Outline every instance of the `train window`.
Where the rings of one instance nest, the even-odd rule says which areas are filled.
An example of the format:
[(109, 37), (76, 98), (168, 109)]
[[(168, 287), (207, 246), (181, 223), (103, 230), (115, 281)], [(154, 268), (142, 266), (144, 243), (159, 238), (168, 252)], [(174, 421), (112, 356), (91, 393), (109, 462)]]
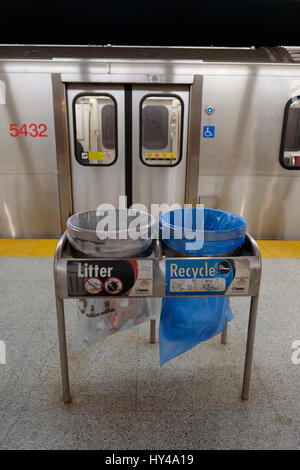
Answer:
[(113, 164), (117, 158), (117, 106), (113, 97), (106, 94), (80, 94), (73, 101), (74, 126), (75, 146), (75, 155), (78, 162), (84, 165), (91, 166), (108, 166)]
[(103, 145), (108, 149), (114, 149), (115, 147), (115, 131), (114, 118), (115, 120), (114, 113), (114, 105), (108, 104), (102, 108), (102, 129)]
[(287, 169), (300, 169), (300, 95), (289, 100), (285, 108), (281, 143), (280, 162), (283, 167)]
[(166, 148), (168, 143), (169, 112), (168, 108), (166, 106), (152, 105), (146, 105), (143, 109), (143, 147), (149, 150), (153, 149), (156, 150), (160, 149), (161, 150)]
[(146, 95), (141, 102), (140, 123), (140, 156), (141, 160), (145, 165), (152, 166), (174, 166), (180, 162), (182, 150), (183, 102), (177, 95)]

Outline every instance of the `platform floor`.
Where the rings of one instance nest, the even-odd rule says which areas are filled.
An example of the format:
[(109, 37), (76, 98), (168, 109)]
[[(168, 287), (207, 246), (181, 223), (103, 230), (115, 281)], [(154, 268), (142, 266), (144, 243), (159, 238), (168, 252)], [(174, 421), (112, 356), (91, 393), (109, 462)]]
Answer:
[[(149, 344), (149, 322), (110, 337), (102, 344), (97, 344), (82, 352), (72, 352), (71, 344), (75, 329), (74, 301), (66, 301), (70, 372), (73, 400), (68, 406), (62, 403), (56, 320), (51, 257), (7, 256), (7, 247), (0, 259), (0, 340), (5, 341), (7, 350), (7, 365), (0, 364), (0, 449), (300, 449), (300, 366), (292, 363), (292, 343), (300, 338), (300, 260), (297, 256), (277, 259), (269, 257), (263, 259), (262, 288), (257, 327), (250, 401), (240, 400), (249, 303), (248, 298), (236, 298), (231, 300), (234, 317), (229, 326), (227, 345), (220, 345), (220, 337), (215, 337), (159, 368), (158, 344)], [(269, 245), (269, 254), (274, 255)], [(41, 256), (40, 248), (35, 252)]]

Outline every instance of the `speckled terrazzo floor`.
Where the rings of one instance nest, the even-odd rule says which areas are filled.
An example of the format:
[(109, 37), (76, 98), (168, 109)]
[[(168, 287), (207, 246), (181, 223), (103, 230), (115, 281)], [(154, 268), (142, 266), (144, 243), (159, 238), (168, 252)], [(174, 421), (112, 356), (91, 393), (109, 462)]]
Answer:
[(7, 365), (0, 364), (0, 449), (300, 449), (300, 366), (292, 363), (292, 343), (300, 338), (300, 259), (263, 259), (262, 287), (257, 327), (250, 400), (245, 402), (240, 399), (249, 305), (249, 298), (236, 298), (231, 300), (234, 318), (229, 327), (228, 342), (225, 346), (220, 344), (220, 337), (215, 337), (159, 368), (158, 344), (149, 344), (149, 322), (111, 337), (103, 344), (97, 344), (82, 352), (72, 352), (71, 345), (76, 319), (73, 301), (66, 301), (66, 315), (69, 349), (70, 376), (73, 401), (67, 405), (62, 403), (54, 295), (51, 258), (4, 258), (0, 258), (0, 340), (5, 341), (7, 350)]

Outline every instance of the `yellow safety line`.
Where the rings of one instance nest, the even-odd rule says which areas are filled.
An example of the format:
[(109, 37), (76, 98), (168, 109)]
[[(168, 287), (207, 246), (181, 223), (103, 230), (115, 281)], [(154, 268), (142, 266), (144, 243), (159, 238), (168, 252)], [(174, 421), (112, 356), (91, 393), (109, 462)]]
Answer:
[[(59, 239), (8, 239), (0, 238), (0, 256), (5, 257), (50, 257), (54, 256), (56, 245)], [(300, 258), (300, 240), (295, 241), (279, 240), (257, 240), (263, 258)]]
[(281, 240), (257, 240), (263, 258), (300, 258), (300, 240), (295, 241)]
[(0, 256), (13, 257), (50, 257), (54, 256), (55, 250), (58, 240), (56, 239), (5, 239), (1, 238), (0, 241)]

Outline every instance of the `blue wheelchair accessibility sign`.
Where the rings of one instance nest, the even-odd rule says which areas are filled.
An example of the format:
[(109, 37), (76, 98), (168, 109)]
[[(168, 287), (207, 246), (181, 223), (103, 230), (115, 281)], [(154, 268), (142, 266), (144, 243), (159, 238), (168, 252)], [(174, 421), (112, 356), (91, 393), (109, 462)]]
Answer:
[(215, 136), (215, 126), (203, 126), (203, 138), (214, 138)]

